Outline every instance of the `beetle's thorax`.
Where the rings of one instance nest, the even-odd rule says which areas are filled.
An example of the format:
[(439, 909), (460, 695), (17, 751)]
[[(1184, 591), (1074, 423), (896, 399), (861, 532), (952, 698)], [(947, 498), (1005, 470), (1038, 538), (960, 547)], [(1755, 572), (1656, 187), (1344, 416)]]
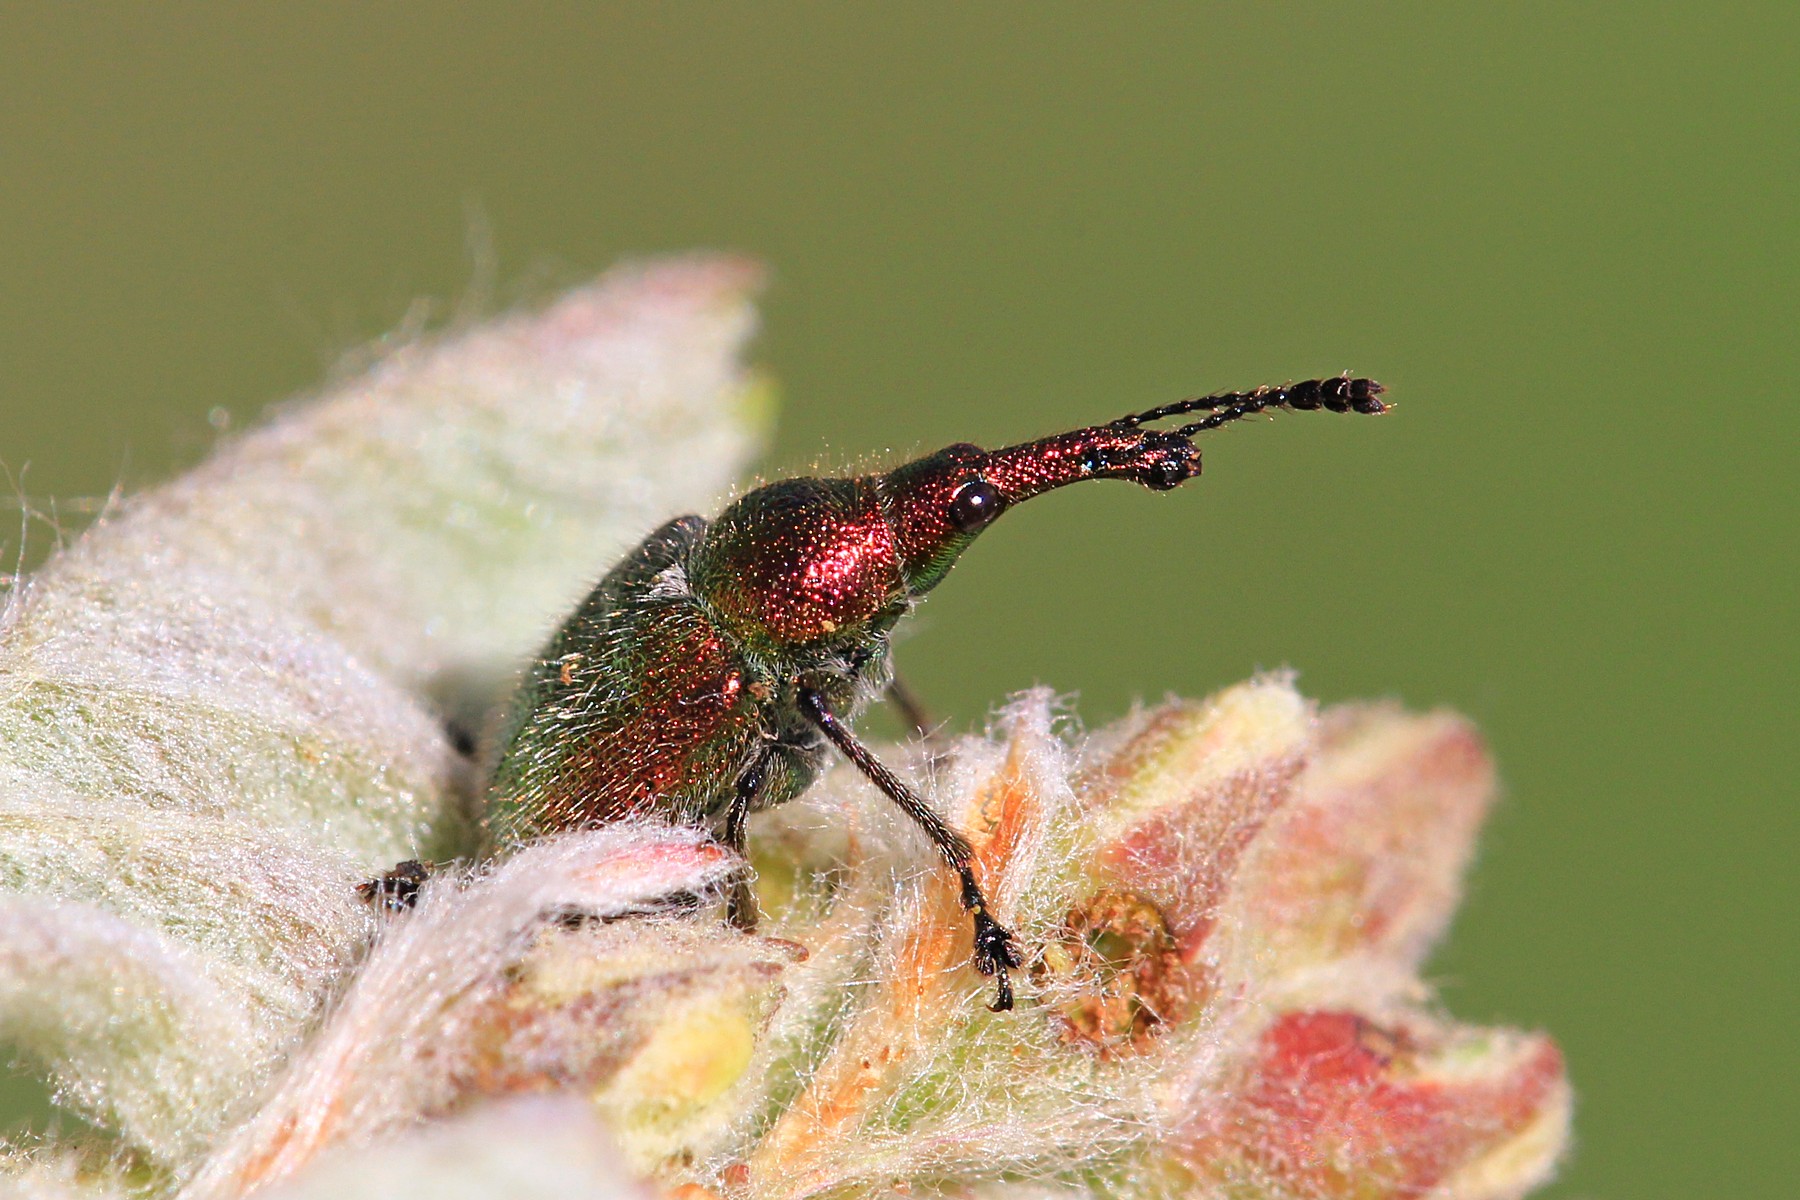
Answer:
[(793, 478), (759, 488), (734, 502), (713, 522), (688, 563), (689, 586), (729, 632), (751, 646), (771, 650), (852, 640), (867, 633), (872, 622), (891, 624), (904, 609), (906, 596), (892, 527), (870, 478)]

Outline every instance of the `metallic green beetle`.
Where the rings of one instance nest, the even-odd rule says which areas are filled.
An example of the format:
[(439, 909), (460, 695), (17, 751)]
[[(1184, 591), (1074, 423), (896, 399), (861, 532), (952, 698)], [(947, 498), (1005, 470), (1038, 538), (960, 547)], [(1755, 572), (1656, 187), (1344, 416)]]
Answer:
[[(1201, 473), (1194, 435), (1272, 407), (1380, 414), (1382, 386), (1370, 380), (1342, 377), (1181, 401), (1110, 422), (992, 451), (961, 443), (879, 475), (782, 480), (747, 493), (712, 522), (686, 515), (660, 527), (604, 577), (538, 656), (514, 699), (488, 792), (487, 834), (496, 853), (538, 836), (640, 816), (702, 826), (742, 853), (749, 813), (794, 798), (814, 781), (834, 747), (919, 823), (960, 878), (962, 903), (974, 918), (974, 966), (997, 979), (996, 1011), (1012, 1007), (1008, 970), (1020, 964), (1013, 938), (994, 918), (971, 865), (969, 843), (856, 740), (846, 723), (893, 683), (888, 641), (895, 624), (942, 579), (972, 540), (1006, 509), (1052, 488), (1093, 479), (1125, 479), (1158, 491), (1171, 489)], [(757, 916), (747, 877), (740, 876), (728, 903), (732, 922), (749, 929)], [(1196, 411), (1209, 415), (1175, 429), (1152, 429), (1149, 424)]]

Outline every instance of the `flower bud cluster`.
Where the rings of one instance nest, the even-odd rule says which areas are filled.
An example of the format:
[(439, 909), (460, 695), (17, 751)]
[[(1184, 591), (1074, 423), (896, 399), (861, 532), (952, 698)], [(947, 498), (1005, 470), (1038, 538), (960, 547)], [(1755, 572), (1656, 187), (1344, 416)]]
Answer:
[(989, 1012), (956, 888), (917, 832), (848, 767), (752, 823), (751, 856), (765, 923), (751, 936), (723, 923), (720, 898), (742, 863), (697, 830), (628, 823), (539, 841), (505, 860), (438, 870), (408, 913), (374, 914), (355, 887), (405, 857), (446, 858), (466, 839), (474, 769), (440, 720), (500, 665), (523, 657), (605, 557), (668, 514), (707, 506), (750, 452), (753, 384), (737, 365), (754, 271), (735, 261), (692, 260), (621, 273), (544, 310), (398, 350), (335, 392), (229, 444), (193, 474), (124, 505), (7, 598), (0, 645), (0, 1032), (94, 1131), (0, 1154), (0, 1184), (25, 1196), (333, 1197), (458, 1194), (768, 1200), (869, 1195), (1350, 1198), (1519, 1196), (1548, 1176), (1565, 1142), (1570, 1098), (1557, 1048), (1541, 1034), (1458, 1025), (1438, 1011), (1418, 971), (1449, 919), (1495, 779), (1482, 741), (1460, 717), (1374, 704), (1315, 710), (1284, 677), (1263, 677), (1197, 702), (1171, 702), (1082, 734), (1046, 692), (1015, 697), (987, 736), (883, 750), (970, 839), (983, 891), (1024, 952), (1013, 1012)]

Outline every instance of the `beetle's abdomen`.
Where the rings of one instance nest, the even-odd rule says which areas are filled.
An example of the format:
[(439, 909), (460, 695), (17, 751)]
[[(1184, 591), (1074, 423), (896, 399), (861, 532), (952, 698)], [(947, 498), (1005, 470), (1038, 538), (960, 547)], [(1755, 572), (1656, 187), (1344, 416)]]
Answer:
[(540, 664), (528, 689), (531, 706), (496, 768), (489, 795), (489, 837), (502, 845), (565, 830), (608, 823), (628, 816), (650, 816), (685, 823), (704, 823), (728, 801), (742, 764), (757, 742), (758, 714), (746, 672), (702, 613), (690, 604), (665, 601), (635, 606), (631, 620), (573, 649), (581, 639), (559, 638)]
[(758, 692), (767, 692), (727, 639), (680, 584), (678, 563), (683, 549), (704, 525), (690, 517), (690, 525), (662, 529), (602, 581), (544, 649), (517, 693), (487, 796), (489, 845), (502, 847), (547, 834), (641, 815), (692, 824), (706, 823), (728, 802), (742, 767), (761, 741)]

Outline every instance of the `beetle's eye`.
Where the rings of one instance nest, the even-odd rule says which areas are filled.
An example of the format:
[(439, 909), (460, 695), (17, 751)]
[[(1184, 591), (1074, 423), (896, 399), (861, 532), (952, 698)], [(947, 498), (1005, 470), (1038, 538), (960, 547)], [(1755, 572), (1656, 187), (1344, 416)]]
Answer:
[(962, 532), (973, 532), (985, 527), (1004, 509), (1004, 499), (994, 486), (983, 480), (975, 480), (960, 487), (952, 497), (949, 510), (949, 521)]

